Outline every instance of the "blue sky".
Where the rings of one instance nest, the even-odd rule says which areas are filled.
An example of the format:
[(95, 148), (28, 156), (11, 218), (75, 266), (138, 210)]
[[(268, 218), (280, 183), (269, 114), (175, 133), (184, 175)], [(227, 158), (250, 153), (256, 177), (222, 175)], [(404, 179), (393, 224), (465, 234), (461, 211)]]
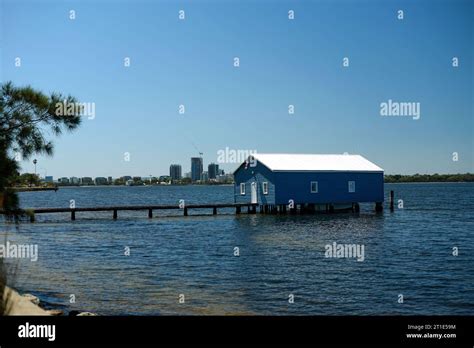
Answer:
[[(167, 175), (171, 163), (181, 163), (184, 172), (190, 171), (190, 158), (203, 151), (205, 165), (217, 159), (217, 151), (224, 148), (286, 153), (359, 153), (385, 169), (386, 173), (453, 173), (474, 171), (473, 84), (473, 1), (463, 1), (183, 1), (61, 1), (1, 0), (1, 80), (34, 87), (46, 92), (56, 91), (76, 96), (80, 101), (96, 103), (95, 120), (84, 118), (82, 126), (75, 132), (55, 139), (55, 155), (51, 158), (37, 156), (39, 173), (56, 176)], [(421, 116), (418, 121), (408, 117), (382, 117), (379, 104), (388, 100), (420, 103)], [(33, 171), (30, 161), (22, 163), (23, 171)], [(233, 57), (240, 57), (240, 68), (233, 67)], [(459, 57), (459, 67), (452, 68), (452, 57)], [(224, 169), (232, 171), (238, 164), (223, 164)], [(131, 67), (124, 67), (124, 57), (131, 57)], [(295, 10), (295, 20), (288, 20), (289, 9)], [(288, 115), (289, 104), (295, 105), (295, 115)], [(404, 20), (396, 19), (399, 9), (404, 10)], [(178, 114), (179, 104), (185, 105), (185, 115)], [(75, 10), (76, 20), (69, 20), (69, 10)], [(349, 57), (349, 67), (342, 67), (343, 57)], [(179, 20), (178, 12), (185, 10), (186, 20)], [(21, 67), (15, 67), (15, 57), (21, 57)], [(124, 152), (130, 153), (130, 162), (124, 161)], [(453, 152), (458, 152), (459, 160), (453, 162)]]

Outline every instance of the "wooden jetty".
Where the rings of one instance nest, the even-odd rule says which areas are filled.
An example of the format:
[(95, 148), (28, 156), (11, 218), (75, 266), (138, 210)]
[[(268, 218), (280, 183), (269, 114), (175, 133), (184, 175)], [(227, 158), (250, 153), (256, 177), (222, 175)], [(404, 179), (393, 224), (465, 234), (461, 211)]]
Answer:
[[(256, 204), (193, 204), (184, 206), (174, 205), (150, 205), (128, 206), (112, 206), (90, 207), (64, 208), (65, 207), (53, 208), (42, 208), (22, 209), (15, 212), (15, 213), (29, 217), (31, 222), (35, 222), (35, 215), (38, 214), (61, 213), (70, 213), (71, 217), (71, 220), (76, 220), (76, 212), (90, 212), (111, 211), (113, 214), (113, 219), (118, 219), (118, 211), (148, 211), (148, 218), (153, 218), (153, 210), (182, 210), (184, 216), (188, 216), (188, 211), (191, 209), (212, 209), (212, 214), (217, 216), (218, 209), (227, 208), (234, 208), (236, 214), (240, 214), (243, 208), (246, 209), (249, 214), (256, 213)], [(4, 210), (0, 210), (0, 214), (5, 214)]]
[[(188, 216), (188, 211), (192, 209), (212, 209), (212, 215), (217, 215), (219, 209), (231, 208), (235, 209), (235, 214), (240, 214), (243, 210), (250, 214), (256, 214), (258, 207), (261, 214), (290, 214), (333, 213), (337, 211), (345, 211), (359, 213), (360, 208), (358, 203), (352, 203), (352, 205), (342, 209), (337, 209), (337, 206), (330, 204), (321, 205), (309, 204), (295, 204), (291, 208), (286, 205), (267, 205), (239, 203), (231, 203), (227, 204), (193, 204), (181, 206), (182, 205), (153, 205), (121, 206), (82, 207), (72, 208), (65, 207), (53, 208), (42, 208), (22, 209), (15, 212), (17, 214), (29, 217), (31, 222), (35, 222), (35, 214), (64, 213), (70, 213), (71, 220), (76, 220), (76, 212), (93, 212), (108, 211), (112, 212), (113, 219), (118, 219), (118, 211), (148, 211), (148, 218), (153, 218), (153, 210), (183, 210), (183, 216)], [(391, 190), (389, 202), (390, 211), (394, 211), (394, 194)], [(382, 212), (382, 204), (376, 206), (376, 212)], [(5, 213), (2, 209), (0, 215)]]

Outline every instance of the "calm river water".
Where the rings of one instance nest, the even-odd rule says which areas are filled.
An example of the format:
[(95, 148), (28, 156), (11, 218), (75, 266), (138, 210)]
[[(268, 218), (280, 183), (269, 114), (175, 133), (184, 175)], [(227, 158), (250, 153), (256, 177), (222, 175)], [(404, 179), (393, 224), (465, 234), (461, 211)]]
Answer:
[[(36, 294), (46, 305), (67, 310), (85, 310), (105, 315), (183, 315), (244, 314), (272, 315), (461, 314), (474, 314), (474, 184), (455, 184), (385, 184), (386, 191), (395, 190), (395, 198), (403, 200), (403, 209), (375, 214), (372, 206), (362, 206), (360, 214), (344, 213), (325, 215), (287, 216), (234, 214), (232, 209), (226, 214), (213, 216), (211, 211), (189, 211), (197, 216), (181, 217), (182, 212), (155, 212), (154, 219), (148, 219), (146, 211), (120, 212), (118, 220), (112, 220), (111, 212), (89, 213), (76, 213), (76, 221), (71, 222), (69, 214), (37, 215), (37, 223), (22, 222), (19, 228), (0, 222), (1, 232), (7, 232), (9, 242), (38, 244), (39, 261), (20, 260), (15, 285), (20, 291)], [(177, 204), (181, 198), (188, 203), (233, 203), (233, 186), (161, 186), (157, 187), (94, 187), (62, 188), (57, 192), (25, 192), (20, 194), (22, 207), (68, 207), (71, 199), (75, 200), (76, 206), (151, 204)], [(352, 258), (325, 258), (325, 245), (340, 243), (364, 245), (364, 262)], [(459, 255), (453, 257), (453, 247), (458, 247)], [(71, 293), (75, 295), (76, 303), (69, 303)], [(130, 257), (124, 254), (126, 246), (130, 248)], [(180, 294), (184, 295), (185, 303), (178, 302)], [(294, 294), (294, 304), (288, 301), (290, 294)], [(239, 248), (240, 256), (234, 256), (235, 247)], [(398, 303), (400, 293), (404, 299), (404, 303)]]

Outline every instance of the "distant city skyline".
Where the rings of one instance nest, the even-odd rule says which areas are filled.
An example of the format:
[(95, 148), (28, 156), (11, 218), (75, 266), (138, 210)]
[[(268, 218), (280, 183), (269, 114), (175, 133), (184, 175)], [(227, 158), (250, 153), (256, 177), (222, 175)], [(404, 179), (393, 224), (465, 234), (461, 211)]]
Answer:
[[(46, 170), (43, 173), (35, 172), (41, 178), (46, 179), (47, 182), (56, 181), (60, 179), (66, 178), (72, 182), (78, 184), (81, 178), (90, 178), (94, 180), (99, 179), (108, 179), (109, 183), (114, 179), (118, 179), (126, 177), (141, 177), (142, 179), (157, 178), (168, 176), (173, 180), (179, 180), (185, 178), (188, 173), (193, 181), (203, 180), (203, 174), (208, 175), (208, 179), (215, 179), (219, 176), (233, 173), (226, 173), (223, 169), (219, 168), (219, 165), (212, 162), (207, 165), (208, 170), (204, 172), (204, 166), (203, 165), (204, 161), (202, 157), (191, 157), (191, 170), (183, 172), (181, 164), (174, 163), (170, 164), (168, 173), (164, 174), (132, 175), (125, 174), (117, 176), (112, 176), (108, 175), (104, 176), (84, 175), (86, 176), (69, 175), (55, 176), (50, 174), (48, 175)], [(192, 164), (194, 160), (200, 160), (200, 172), (193, 177), (192, 169)], [(74, 182), (75, 179), (78, 182)]]
[[(20, 86), (29, 85), (47, 93), (54, 91), (73, 95), (88, 106), (81, 126), (73, 133), (54, 138), (55, 152), (53, 157), (37, 156), (21, 163), (21, 172), (34, 172), (33, 158), (38, 159), (37, 171), (39, 175), (109, 177), (169, 174), (169, 164), (182, 164), (183, 174), (189, 172), (190, 158), (204, 155), (203, 169), (212, 161), (227, 172), (232, 172), (240, 163), (218, 162), (218, 152), (226, 148), (271, 153), (361, 154), (391, 174), (474, 173), (472, 1), (464, 0), (374, 1), (296, 2), (292, 1), (264, 2), (204, 2), (96, 1), (64, 1), (3, 0), (0, 5), (2, 20), (1, 80)], [(180, 9), (186, 12), (185, 20), (178, 19)]]
[[(146, 178), (153, 177), (157, 178), (163, 176), (168, 176), (173, 179), (180, 179), (185, 178), (186, 174), (192, 174), (192, 169), (183, 172), (181, 164), (171, 163), (169, 169), (167, 173), (152, 174), (144, 175), (131, 175), (125, 174), (117, 176), (103, 175), (86, 175), (82, 176), (74, 175), (66, 175), (56, 176), (53, 174), (48, 174), (47, 171), (40, 172), (36, 169), (36, 174), (41, 178), (46, 178), (51, 177), (55, 180), (62, 178), (67, 178), (69, 179), (76, 178), (80, 179), (85, 177), (98, 178), (111, 178), (115, 179), (129, 176), (132, 177), (137, 177)], [(217, 175), (232, 174), (231, 172), (227, 173), (222, 169), (220, 169), (218, 164), (213, 163), (209, 163), (207, 171), (202, 170), (201, 175), (204, 173), (209, 173), (209, 168), (212, 174), (208, 174), (210, 179), (215, 179)], [(30, 172), (28, 171), (23, 173), (34, 173), (34, 170)]]

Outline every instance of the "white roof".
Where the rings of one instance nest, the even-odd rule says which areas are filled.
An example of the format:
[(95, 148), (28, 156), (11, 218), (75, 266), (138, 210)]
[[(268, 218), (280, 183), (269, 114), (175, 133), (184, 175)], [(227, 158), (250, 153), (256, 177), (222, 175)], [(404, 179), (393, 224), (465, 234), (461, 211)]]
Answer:
[(257, 161), (262, 163), (272, 171), (351, 171), (376, 172), (382, 172), (384, 170), (360, 155), (338, 154), (268, 154), (256, 153), (252, 155)]

